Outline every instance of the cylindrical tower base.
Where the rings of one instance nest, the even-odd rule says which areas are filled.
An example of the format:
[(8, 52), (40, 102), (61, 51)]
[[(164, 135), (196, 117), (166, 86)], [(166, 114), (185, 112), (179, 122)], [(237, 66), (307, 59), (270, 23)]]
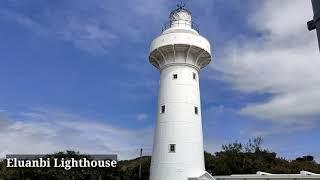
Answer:
[(200, 98), (198, 72), (195, 68), (187, 66), (177, 65), (179, 66), (169, 66), (161, 71), (160, 89), (159, 96), (159, 102), (158, 106), (159, 111), (157, 120), (152, 159), (150, 180), (186, 180), (191, 177), (199, 177), (205, 172), (204, 161), (204, 157), (201, 116)]

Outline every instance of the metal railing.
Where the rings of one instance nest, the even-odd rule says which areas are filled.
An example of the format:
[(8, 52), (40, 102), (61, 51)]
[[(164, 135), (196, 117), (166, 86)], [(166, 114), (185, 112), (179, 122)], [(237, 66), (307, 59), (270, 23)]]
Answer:
[(164, 24), (164, 26), (162, 28), (162, 32), (172, 27), (190, 27), (199, 33), (199, 29), (198, 24), (197, 26), (194, 22), (190, 21), (183, 20), (179, 20), (177, 21), (170, 21)]

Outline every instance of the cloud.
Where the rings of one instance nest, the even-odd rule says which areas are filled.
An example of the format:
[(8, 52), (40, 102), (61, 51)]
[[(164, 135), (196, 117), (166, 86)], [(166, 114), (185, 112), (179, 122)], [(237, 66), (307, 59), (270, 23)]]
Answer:
[(115, 126), (104, 121), (82, 117), (75, 114), (57, 111), (41, 109), (37, 109), (32, 111), (15, 114), (15, 118), (10, 117), (0, 118), (0, 142), (1, 146), (0, 153), (0, 157), (4, 157), (8, 153), (51, 153), (63, 150), (75, 150), (84, 153), (114, 153), (119, 154), (120, 159), (124, 159), (136, 157), (138, 148), (145, 147), (150, 149), (152, 140), (152, 129), (148, 128), (144, 129), (128, 129)]
[(254, 116), (260, 119), (269, 119), (274, 121), (281, 120), (285, 123), (298, 123), (302, 120), (306, 120), (300, 123), (306, 124), (309, 119), (309, 121), (318, 120), (316, 117), (320, 115), (320, 89), (318, 90), (312, 90), (297, 92), (289, 92), (285, 94), (277, 96), (274, 96), (272, 100), (261, 104), (249, 105), (241, 110), (241, 113)]
[(148, 118), (148, 114), (144, 113), (141, 113), (137, 115), (138, 122), (139, 121), (146, 121)]
[[(267, 125), (263, 127), (248, 127), (241, 129), (240, 134), (252, 137), (258, 137), (258, 136), (271, 139), (279, 136), (285, 137), (290, 134), (305, 131), (306, 129), (310, 129), (313, 128), (313, 125), (309, 124), (305, 123), (307, 124), (299, 124), (295, 126), (291, 124), (292, 125), (285, 125), (281, 124), (280, 126), (273, 127), (275, 126), (269, 126)], [(272, 142), (272, 141), (273, 140), (269, 141)]]
[[(69, 42), (70, 42), (76, 47), (93, 54), (106, 54), (110, 53), (110, 49), (115, 48), (124, 38), (126, 42), (139, 42), (145, 39), (145, 27), (147, 26), (151, 29), (156, 26), (156, 22), (163, 18), (166, 13), (166, 1), (163, 0), (159, 1), (153, 0), (151, 1), (137, 0), (126, 1), (125, 6), (123, 2), (115, 1), (99, 1), (101, 0), (83, 1), (72, 0), (67, 2), (61, 1), (39, 3), (15, 1), (8, 1), (2, 2), (3, 6), (0, 10), (1, 17), (26, 27), (37, 34), (42, 34)], [(37, 9), (37, 11), (30, 12), (29, 9)]]
[(45, 34), (47, 30), (40, 24), (35, 21), (31, 18), (22, 14), (20, 14), (16, 12), (8, 10), (1, 8), (0, 9), (0, 21), (1, 19), (2, 18), (7, 19), (7, 20), (15, 22), (25, 27), (31, 31), (36, 33), (37, 34)]
[(82, 23), (70, 17), (65, 27), (62, 29), (57, 30), (59, 37), (63, 40), (73, 42), (74, 45), (79, 48), (87, 51), (94, 54), (100, 54), (109, 53), (108, 49), (112, 46), (112, 42), (116, 41), (119, 37), (108, 29), (104, 28), (99, 24), (95, 23)]
[(313, 127), (308, 124), (316, 124), (320, 115), (320, 68), (319, 53), (315, 33), (307, 31), (306, 23), (312, 16), (312, 8), (310, 2), (297, 0), (275, 1), (264, 1), (259, 9), (249, 17), (248, 24), (258, 35), (254, 37), (237, 37), (228, 43), (223, 58), (210, 67), (223, 74), (223, 80), (232, 84), (234, 88), (245, 93), (270, 94), (270, 98), (250, 104), (240, 110), (242, 114), (247, 115), (279, 125), (302, 125), (305, 127)]

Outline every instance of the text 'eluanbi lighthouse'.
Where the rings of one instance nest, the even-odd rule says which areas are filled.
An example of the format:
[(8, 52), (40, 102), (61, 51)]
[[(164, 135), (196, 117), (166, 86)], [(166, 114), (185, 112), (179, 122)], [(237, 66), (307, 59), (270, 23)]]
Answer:
[(192, 21), (191, 12), (184, 8), (184, 6), (178, 6), (170, 15), (170, 23), (166, 24), (160, 36), (153, 40), (151, 44), (149, 60), (151, 64), (160, 70), (160, 86), (158, 104), (158, 108), (151, 165), (150, 180), (182, 180), (213, 179), (211, 175), (205, 171), (202, 127), (201, 108), (199, 85), (199, 71), (211, 62), (211, 55), (210, 44), (207, 39), (199, 35), (199, 31)]

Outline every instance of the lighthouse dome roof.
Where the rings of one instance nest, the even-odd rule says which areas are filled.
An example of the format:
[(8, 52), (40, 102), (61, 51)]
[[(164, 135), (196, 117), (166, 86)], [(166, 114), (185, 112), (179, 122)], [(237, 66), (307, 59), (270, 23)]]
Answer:
[(185, 6), (179, 5), (177, 6), (179, 7), (171, 12), (169, 17), (170, 19), (170, 21), (187, 21), (191, 22), (192, 20), (192, 16), (191, 12), (184, 7)]

